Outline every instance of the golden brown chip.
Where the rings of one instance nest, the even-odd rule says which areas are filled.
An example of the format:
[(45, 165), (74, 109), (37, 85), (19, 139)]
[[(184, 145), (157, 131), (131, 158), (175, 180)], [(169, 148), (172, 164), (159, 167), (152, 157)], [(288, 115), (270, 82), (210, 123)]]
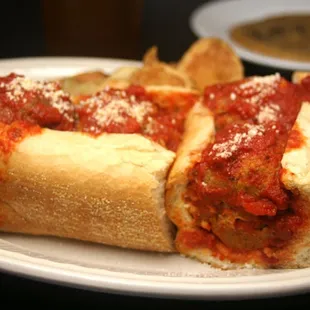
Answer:
[(292, 77), (291, 79), (293, 83), (300, 83), (302, 79), (306, 77), (306, 76), (310, 76), (310, 72), (302, 71), (295, 71), (294, 73), (293, 71)]
[(224, 41), (218, 38), (209, 37), (211, 38), (202, 38), (193, 43), (190, 47), (184, 54), (178, 64), (177, 69), (187, 74), (196, 84), (199, 90), (203, 91), (206, 86), (222, 83), (231, 82), (244, 78), (244, 70), (242, 62), (231, 47)]
[(100, 90), (104, 88), (104, 82), (108, 76), (104, 72), (98, 71), (90, 71), (84, 72), (79, 74), (61, 79), (59, 81), (64, 91), (65, 91), (72, 95), (72, 96), (89, 95), (93, 94)]
[(128, 87), (130, 84), (130, 80), (133, 73), (140, 69), (137, 67), (131, 66), (127, 66), (129, 67), (121, 67), (115, 70), (104, 82), (104, 86), (107, 86), (113, 88), (118, 88), (122, 89)]
[(143, 57), (143, 61), (144, 65), (148, 66), (149, 65), (158, 64), (160, 62), (158, 56), (158, 50), (157, 46), (153, 46), (147, 50)]
[(137, 84), (142, 86), (157, 85), (161, 85), (178, 86), (188, 88), (193, 88), (193, 84), (189, 77), (185, 74), (165, 64), (160, 63), (149, 66), (145, 66), (133, 74), (130, 80), (132, 84)]
[(131, 75), (130, 80), (131, 84), (135, 84), (143, 86), (162, 85), (171, 86), (175, 86), (189, 88), (194, 88), (194, 84), (187, 74), (178, 70), (173, 66), (169, 64), (159, 60), (158, 55), (158, 50), (156, 46), (154, 46), (149, 49), (145, 52), (143, 59), (143, 67), (136, 71)]

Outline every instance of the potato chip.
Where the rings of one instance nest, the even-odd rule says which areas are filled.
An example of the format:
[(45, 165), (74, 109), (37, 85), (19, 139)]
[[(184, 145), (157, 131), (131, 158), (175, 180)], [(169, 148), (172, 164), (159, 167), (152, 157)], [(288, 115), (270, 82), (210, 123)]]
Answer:
[(177, 69), (187, 74), (196, 84), (199, 90), (203, 91), (206, 86), (222, 83), (231, 82), (244, 78), (244, 70), (243, 65), (240, 59), (229, 45), (224, 41), (218, 38), (209, 37), (211, 38), (202, 38), (193, 43), (183, 56), (178, 63)]

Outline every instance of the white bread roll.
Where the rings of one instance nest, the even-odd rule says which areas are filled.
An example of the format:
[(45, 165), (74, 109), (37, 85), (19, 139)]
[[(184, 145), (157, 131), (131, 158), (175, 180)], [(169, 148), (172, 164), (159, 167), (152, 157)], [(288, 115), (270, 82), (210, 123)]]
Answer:
[(96, 242), (128, 248), (155, 251), (169, 252), (174, 251), (173, 238), (173, 227), (167, 218), (164, 206), (164, 192), (168, 171), (175, 157), (174, 153), (137, 134), (103, 134), (97, 138), (75, 132), (63, 132), (45, 129), (39, 134), (26, 137), (22, 142), (18, 143), (7, 161), (1, 155), (1, 176), (5, 178), (0, 187), (0, 230), (9, 232), (56, 236)]
[[(303, 206), (304, 223), (293, 236), (291, 241), (271, 255), (278, 260), (271, 264), (264, 264), (241, 252), (239, 259), (234, 255), (234, 260), (219, 258), (207, 245), (194, 247), (189, 247), (180, 239), (176, 238), (176, 247), (178, 251), (187, 256), (223, 269), (250, 268), (254, 267), (259, 268), (301, 268), (310, 266), (310, 237), (309, 233), (310, 225), (310, 176), (309, 172), (310, 162), (310, 103), (304, 102), (297, 118), (294, 126), (298, 127), (304, 138), (304, 142), (298, 149), (293, 149), (287, 148), (285, 152), (281, 163), (285, 173), (282, 174), (282, 182), (287, 189), (300, 196), (305, 202)], [(212, 113), (203, 104), (198, 104), (191, 112), (187, 119), (185, 137), (177, 153), (177, 157), (169, 176), (167, 184), (166, 201), (166, 206), (169, 217), (174, 222), (177, 227), (178, 235), (186, 236), (187, 232), (196, 232), (202, 227), (198, 227), (190, 211), (192, 204), (184, 199), (184, 195), (189, 182), (188, 173), (195, 163), (200, 161), (203, 151), (209, 143), (214, 142), (215, 130)], [(225, 251), (225, 247), (220, 248), (221, 244), (217, 244), (219, 251)], [(194, 234), (187, 238), (193, 238)]]

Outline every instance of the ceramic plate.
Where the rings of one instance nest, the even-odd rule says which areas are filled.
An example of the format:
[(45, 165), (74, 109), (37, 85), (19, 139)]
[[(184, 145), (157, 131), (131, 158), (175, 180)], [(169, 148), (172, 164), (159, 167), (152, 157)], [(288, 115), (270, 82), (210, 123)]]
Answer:
[(189, 23), (192, 30), (198, 37), (206, 37), (213, 36), (221, 38), (230, 44), (241, 58), (247, 61), (261, 65), (282, 69), (292, 70), (310, 70), (310, 62), (303, 62), (284, 60), (273, 57), (269, 57), (258, 53), (253, 52), (234, 43), (230, 38), (229, 31), (233, 25), (279, 14), (310, 13), (310, 0), (259, 0), (229, 0), (223, 1), (209, 2), (200, 6), (191, 14)]
[[(96, 244), (48, 237), (39, 237), (0, 233), (0, 269), (12, 273), (45, 281), (107, 292), (148, 296), (205, 299), (235, 299), (254, 298), (302, 293), (310, 290), (310, 269), (294, 270), (254, 270), (222, 271), (181, 256), (177, 254), (148, 253), (140, 251), (129, 250)], [(6, 74), (13, 71), (35, 78), (53, 78), (95, 69), (103, 70), (110, 72), (120, 66), (139, 65), (139, 62), (110, 59), (76, 58), (32, 58), (0, 61), (0, 75)]]

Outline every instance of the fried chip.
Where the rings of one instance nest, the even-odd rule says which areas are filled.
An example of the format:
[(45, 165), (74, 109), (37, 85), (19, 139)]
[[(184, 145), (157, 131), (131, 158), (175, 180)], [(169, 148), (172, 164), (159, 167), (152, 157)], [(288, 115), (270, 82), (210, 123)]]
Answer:
[(114, 88), (118, 88), (122, 89), (127, 87), (131, 84), (130, 80), (133, 73), (140, 69), (137, 67), (129, 66), (127, 67), (121, 67), (117, 69), (105, 80), (104, 84), (105, 88), (106, 86)]
[(59, 80), (60, 83), (63, 90), (67, 92), (73, 96), (88, 95), (93, 94), (102, 89), (103, 89), (105, 80), (107, 79), (108, 75), (101, 71), (90, 71), (84, 72), (79, 74), (68, 77), (63, 78)]
[(244, 70), (243, 65), (240, 59), (229, 45), (224, 41), (222, 39), (210, 37), (211, 38), (202, 38), (193, 43), (188, 50), (184, 53), (177, 66), (177, 69), (187, 74), (196, 84), (199, 90), (203, 91), (206, 86), (217, 84), (230, 82), (242, 79), (244, 76)]
[(143, 62), (145, 66), (148, 66), (160, 63), (158, 56), (158, 50), (157, 46), (153, 46), (147, 50), (143, 57)]
[(148, 49), (143, 58), (143, 67), (133, 73), (130, 79), (131, 83), (143, 86), (158, 85), (163, 85), (176, 86), (188, 88), (194, 88), (194, 84), (187, 74), (178, 70), (173, 66), (159, 60), (158, 55), (158, 50), (156, 46), (154, 46)]
[(302, 71), (297, 71), (293, 72), (291, 79), (293, 83), (297, 83), (296, 84), (301, 82), (301, 80), (308, 76), (310, 76), (310, 72)]

